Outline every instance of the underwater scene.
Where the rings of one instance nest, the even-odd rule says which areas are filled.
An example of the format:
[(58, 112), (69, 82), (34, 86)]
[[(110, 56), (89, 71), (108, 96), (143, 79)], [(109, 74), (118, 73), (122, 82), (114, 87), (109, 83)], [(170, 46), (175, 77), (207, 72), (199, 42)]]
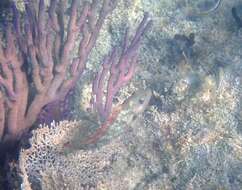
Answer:
[(0, 189), (7, 190), (242, 190), (242, 0), (0, 0)]

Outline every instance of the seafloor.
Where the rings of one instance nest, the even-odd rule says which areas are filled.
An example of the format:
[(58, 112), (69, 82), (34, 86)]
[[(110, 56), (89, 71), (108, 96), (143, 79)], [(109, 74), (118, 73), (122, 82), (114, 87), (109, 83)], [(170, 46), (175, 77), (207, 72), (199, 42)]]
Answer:
[[(211, 10), (216, 4), (217, 0), (120, 0), (118, 6), (106, 21), (96, 45), (91, 54), (86, 71), (80, 79), (74, 98), (73, 118), (78, 121), (66, 121), (59, 123), (53, 123), (51, 127), (43, 126), (33, 132), (33, 136), (30, 140), (31, 148), (20, 150), (19, 163), (21, 189), (70, 189), (87, 190), (92, 189), (105, 190), (242, 190), (242, 58), (242, 2), (238, 0), (222, 0), (216, 10)], [(152, 91), (152, 96), (149, 104), (143, 112), (137, 115), (133, 107), (122, 111), (105, 136), (96, 144), (85, 146), (81, 145), (81, 140), (86, 133), (94, 130), (97, 124), (88, 112), (93, 75), (99, 69), (103, 56), (110, 50), (112, 46), (119, 43), (126, 27), (130, 27), (132, 35), (144, 12), (148, 12), (154, 24), (143, 37), (139, 55), (137, 70), (131, 82), (121, 90), (117, 97), (117, 102), (122, 102), (134, 92), (142, 89), (145, 97), (145, 92)]]

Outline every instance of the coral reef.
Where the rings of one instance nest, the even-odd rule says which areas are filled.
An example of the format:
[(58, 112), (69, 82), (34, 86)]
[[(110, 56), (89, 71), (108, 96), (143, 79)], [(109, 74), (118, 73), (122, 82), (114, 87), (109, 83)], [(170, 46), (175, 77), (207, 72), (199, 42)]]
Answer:
[[(239, 9), (241, 5), (241, 0), (222, 1), (219, 7), (207, 15), (200, 15), (210, 9), (219, 1), (189, 0), (184, 1), (178, 0), (171, 1), (165, 0), (141, 0), (129, 1), (123, 0), (118, 2), (118, 7), (104, 25), (104, 29), (91, 55), (86, 74), (93, 77), (94, 70), (100, 69), (94, 64), (123, 34), (121, 29), (128, 23), (139, 23), (134, 19), (141, 18), (142, 12), (150, 12), (153, 23), (153, 27), (141, 44), (138, 72), (127, 87), (120, 90), (115, 98), (115, 102), (122, 102), (131, 94), (138, 89), (151, 89), (153, 93), (149, 104), (144, 112), (133, 118), (130, 112), (123, 111), (109, 128), (107, 134), (96, 144), (84, 146), (80, 142), (100, 125), (89, 120), (84, 121), (79, 101), (85, 104), (90, 96), (92, 77), (86, 77), (80, 88), (85, 87), (82, 97), (76, 96), (76, 114), (81, 117), (80, 125), (74, 126), (73, 134), (65, 131), (66, 135), (60, 142), (55, 136), (61, 128), (51, 128), (52, 134), (44, 137), (48, 143), (58, 141), (53, 147), (54, 152), (39, 138), (49, 127), (44, 127), (35, 132), (30, 142), (32, 146), (28, 149), (22, 149), (20, 156), (21, 166), (24, 182), (32, 183), (37, 181), (38, 187), (53, 188), (52, 184), (62, 184), (63, 190), (69, 187), (102, 189), (153, 190), (192, 190), (217, 189), (240, 190), (242, 186), (242, 127), (241, 117), (242, 71), (241, 30), (231, 10), (235, 7), (237, 11), (235, 15), (240, 16)], [(71, 184), (65, 181), (68, 185), (64, 187), (62, 174), (63, 165), (55, 166), (49, 173), (45, 170), (43, 175), (37, 173), (35, 178), (30, 171), (35, 171), (34, 167), (42, 164), (42, 156), (51, 160), (60, 158), (76, 164), (72, 169), (73, 178), (86, 179), (80, 171), (86, 171), (86, 164), (88, 168), (88, 173), (93, 174), (92, 165), (100, 172), (97, 179), (94, 175), (89, 179), (95, 179), (89, 184), (81, 184), (76, 180)], [(81, 159), (81, 163), (77, 161), (80, 155), (87, 155), (94, 163), (90, 164)], [(96, 165), (97, 157), (107, 163), (103, 168)], [(37, 151), (36, 147), (43, 146), (44, 151)], [(37, 152), (33, 159), (30, 158), (33, 152)], [(53, 179), (52, 183), (47, 179)], [(109, 160), (111, 154), (113, 159)]]

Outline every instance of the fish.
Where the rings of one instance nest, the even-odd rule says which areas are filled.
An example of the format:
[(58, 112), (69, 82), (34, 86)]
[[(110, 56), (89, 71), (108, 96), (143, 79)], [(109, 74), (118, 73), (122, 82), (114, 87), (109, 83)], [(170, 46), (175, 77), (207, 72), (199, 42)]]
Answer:
[[(94, 144), (98, 142), (107, 132), (109, 128), (117, 119), (117, 118), (122, 111), (125, 110), (131, 110), (131, 111), (130, 115), (133, 116), (129, 118), (133, 118), (139, 114), (141, 114), (146, 109), (148, 105), (152, 95), (152, 91), (149, 89), (143, 89), (139, 90), (134, 93), (121, 104), (120, 104), (113, 108), (113, 109), (110, 115), (107, 120), (103, 122), (99, 128), (90, 136), (85, 140), (81, 143), (86, 145), (89, 144)], [(129, 122), (128, 120), (127, 123)]]

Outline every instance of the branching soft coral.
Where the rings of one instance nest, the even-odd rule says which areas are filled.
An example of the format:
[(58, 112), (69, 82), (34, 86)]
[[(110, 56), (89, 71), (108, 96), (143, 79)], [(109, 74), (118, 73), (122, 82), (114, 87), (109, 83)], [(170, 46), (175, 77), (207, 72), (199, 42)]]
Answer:
[[(42, 108), (49, 103), (63, 98), (74, 85), (82, 73), (86, 63), (89, 54), (95, 43), (102, 25), (107, 15), (116, 6), (116, 1), (108, 0), (103, 0), (99, 13), (96, 8), (99, 2), (94, 0), (91, 4), (85, 2), (80, 12), (78, 2), (78, 0), (71, 0), (70, 15), (66, 15), (65, 10), (68, 1), (60, 0), (51, 0), (49, 7), (45, 7), (44, 0), (39, 0), (37, 5), (35, 1), (26, 3), (25, 12), (22, 19), (18, 10), (14, 6), (13, 13), (13, 24), (8, 24), (1, 38), (0, 49), (0, 139), (3, 141), (15, 141), (19, 139), (24, 132), (28, 130), (35, 121)], [(78, 41), (78, 52), (76, 56), (72, 56), (72, 51)], [(65, 23), (67, 19), (67, 28)]]

